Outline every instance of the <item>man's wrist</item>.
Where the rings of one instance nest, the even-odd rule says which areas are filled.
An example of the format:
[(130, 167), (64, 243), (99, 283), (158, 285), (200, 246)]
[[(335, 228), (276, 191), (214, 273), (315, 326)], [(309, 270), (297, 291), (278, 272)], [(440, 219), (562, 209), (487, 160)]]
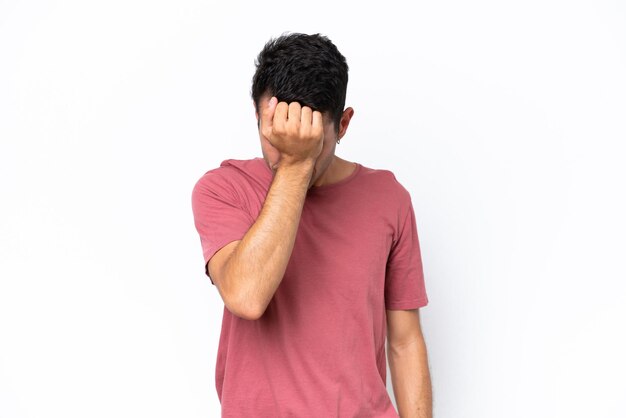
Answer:
[(313, 170), (315, 166), (315, 160), (310, 158), (303, 160), (295, 161), (295, 162), (283, 160), (278, 163), (276, 167), (276, 171), (288, 172), (294, 175), (299, 174), (308, 175), (312, 174)]

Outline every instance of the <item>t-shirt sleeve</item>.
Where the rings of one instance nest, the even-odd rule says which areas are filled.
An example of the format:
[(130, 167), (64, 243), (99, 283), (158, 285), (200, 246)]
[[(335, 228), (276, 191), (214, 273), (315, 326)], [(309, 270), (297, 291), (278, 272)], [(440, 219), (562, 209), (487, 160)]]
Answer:
[(244, 209), (239, 200), (234, 186), (217, 170), (206, 172), (195, 185), (192, 192), (192, 208), (195, 226), (200, 238), (204, 261), (204, 272), (210, 279), (212, 284), (215, 284), (209, 274), (208, 267), (208, 261), (217, 251), (232, 241), (241, 240), (254, 222), (249, 212)]
[(409, 196), (408, 208), (402, 211), (400, 226), (391, 248), (387, 263), (385, 283), (385, 304), (387, 310), (406, 310), (419, 308), (428, 304), (428, 298), (426, 292), (421, 254), (413, 206)]

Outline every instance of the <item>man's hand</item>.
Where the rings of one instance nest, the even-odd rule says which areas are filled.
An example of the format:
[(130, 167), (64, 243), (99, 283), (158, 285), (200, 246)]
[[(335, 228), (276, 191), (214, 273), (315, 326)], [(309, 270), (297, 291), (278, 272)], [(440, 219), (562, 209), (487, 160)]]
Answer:
[(281, 153), (280, 165), (294, 165), (309, 160), (314, 162), (320, 154), (323, 147), (324, 132), (322, 114), (318, 111), (314, 111), (308, 106), (302, 106), (297, 102), (285, 103), (287, 102), (279, 102), (273, 96), (261, 116), (261, 132), (267, 138), (271, 145)]

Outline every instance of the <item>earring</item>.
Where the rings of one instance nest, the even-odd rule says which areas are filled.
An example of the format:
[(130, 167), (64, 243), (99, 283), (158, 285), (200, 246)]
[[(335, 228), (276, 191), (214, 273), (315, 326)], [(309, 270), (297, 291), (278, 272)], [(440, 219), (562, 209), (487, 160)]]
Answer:
[(340, 139), (337, 139), (337, 144), (341, 143), (340, 142)]

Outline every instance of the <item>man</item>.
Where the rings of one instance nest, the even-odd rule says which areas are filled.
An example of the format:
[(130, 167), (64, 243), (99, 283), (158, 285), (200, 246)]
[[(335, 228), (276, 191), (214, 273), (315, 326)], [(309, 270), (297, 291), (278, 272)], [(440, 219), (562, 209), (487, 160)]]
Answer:
[(258, 56), (252, 88), (263, 158), (224, 160), (219, 167), (206, 172), (193, 187), (192, 202), (195, 225), (200, 236), (207, 276), (217, 288), (224, 306), (215, 377), (223, 417), (314, 418), (399, 417), (386, 391), (385, 337), (395, 398), (401, 418), (432, 417), (432, 400), (426, 348), (420, 326), (419, 308), (428, 304), (414, 213), (409, 192), (398, 182), (391, 171), (371, 168), (336, 157), (335, 148), (345, 134), (354, 112), (351, 107), (344, 109), (348, 76), (347, 62), (330, 40), (322, 35), (289, 34), (269, 41)]

